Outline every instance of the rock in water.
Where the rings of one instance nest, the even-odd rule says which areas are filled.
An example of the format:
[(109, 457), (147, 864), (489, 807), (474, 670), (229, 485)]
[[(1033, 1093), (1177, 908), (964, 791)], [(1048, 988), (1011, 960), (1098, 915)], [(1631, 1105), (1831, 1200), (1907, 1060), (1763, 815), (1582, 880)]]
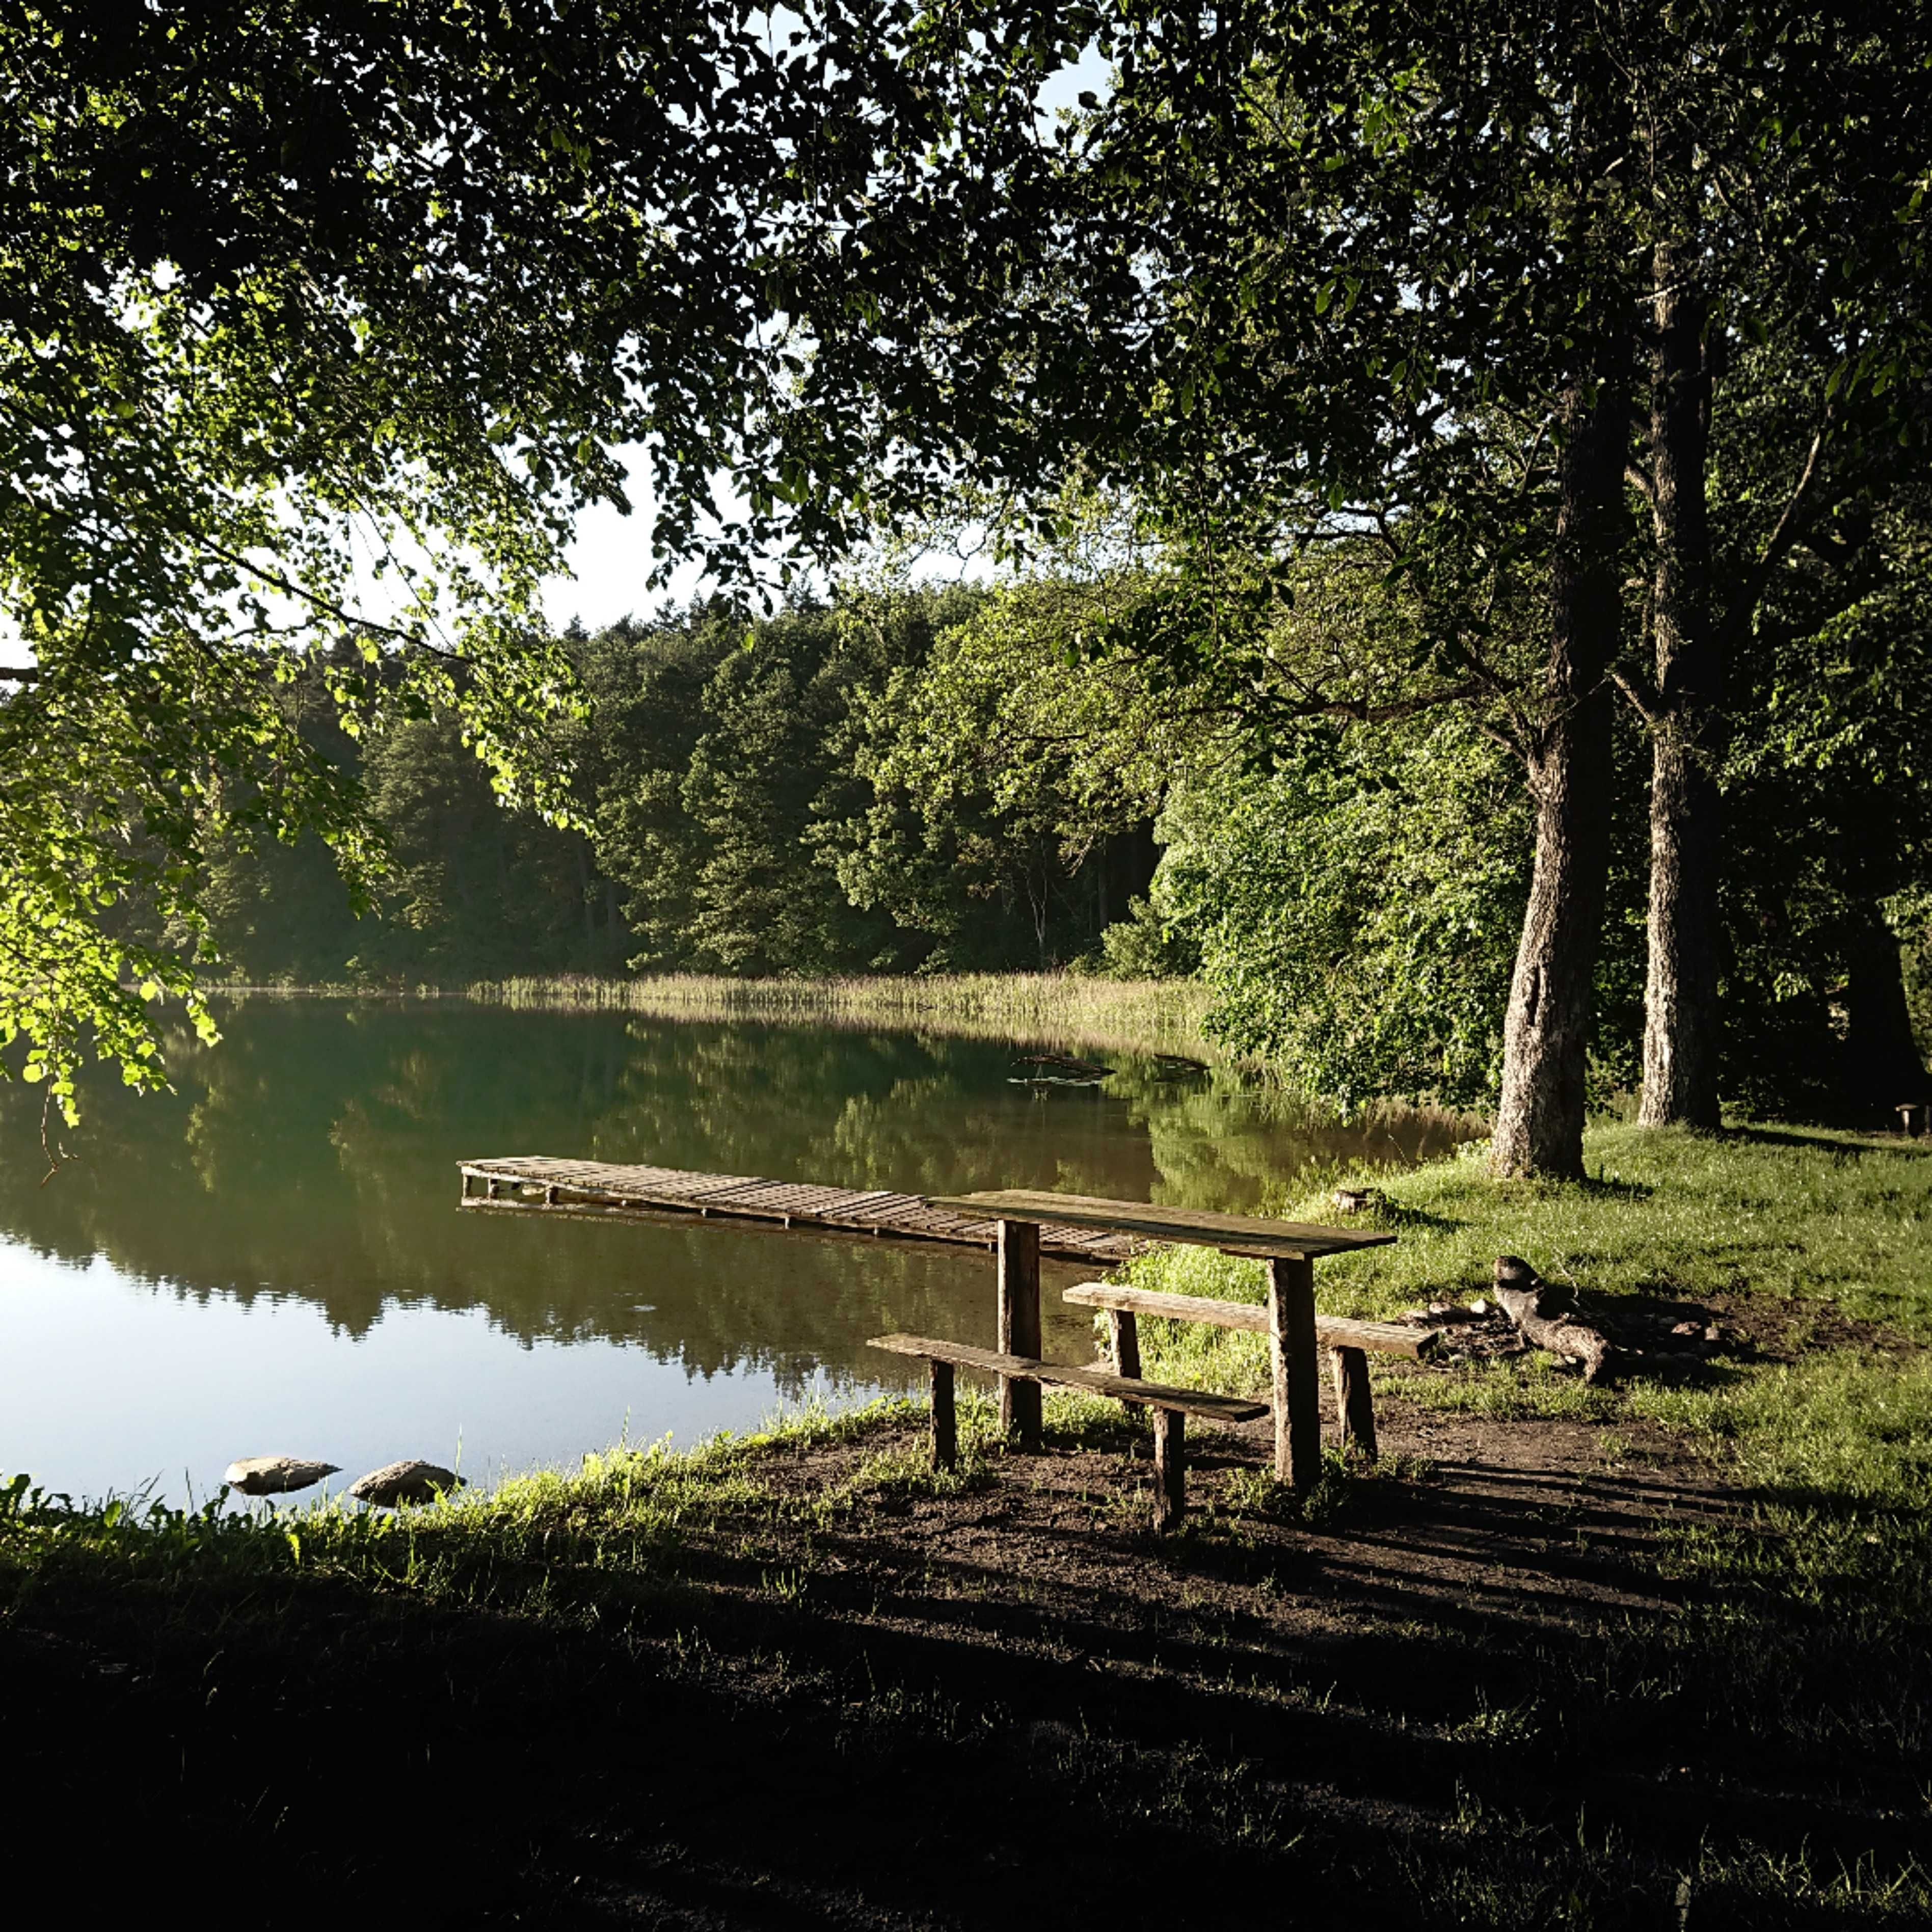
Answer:
[(229, 1487), (250, 1496), (285, 1493), (310, 1487), (338, 1470), (339, 1466), (321, 1461), (283, 1456), (272, 1456), (239, 1460), (230, 1464), (223, 1480)]
[(390, 1508), (428, 1502), (462, 1486), (461, 1480), (451, 1471), (422, 1460), (406, 1459), (365, 1474), (350, 1486), (347, 1494), (368, 1504)]

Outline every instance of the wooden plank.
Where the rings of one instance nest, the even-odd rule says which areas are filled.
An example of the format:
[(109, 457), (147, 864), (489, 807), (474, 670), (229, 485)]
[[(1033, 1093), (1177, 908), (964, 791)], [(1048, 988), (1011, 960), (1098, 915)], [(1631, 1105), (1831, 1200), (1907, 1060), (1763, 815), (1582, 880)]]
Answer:
[(1320, 1418), (1312, 1262), (1304, 1256), (1273, 1259), (1268, 1266), (1270, 1354), (1273, 1371), (1276, 1476), (1304, 1492), (1312, 1489), (1319, 1476), (1321, 1460)]
[(752, 1179), (722, 1187), (695, 1191), (687, 1198), (709, 1207), (726, 1202), (740, 1206), (764, 1202), (778, 1192), (779, 1184), (761, 1179)]
[(1357, 1348), (1343, 1347), (1332, 1350), (1333, 1378), (1342, 1448), (1346, 1454), (1352, 1449), (1372, 1463), (1377, 1460), (1378, 1452), (1372, 1401), (1366, 1353)]
[(928, 1197), (934, 1207), (1104, 1229), (1160, 1241), (1207, 1246), (1263, 1258), (1315, 1256), (1393, 1243), (1396, 1235), (1055, 1192), (1007, 1189), (965, 1196)]
[[(1063, 1299), (1071, 1304), (1144, 1317), (1185, 1321), (1247, 1332), (1269, 1333), (1267, 1306), (1132, 1288), (1100, 1282), (1077, 1284), (1063, 1291)], [(1316, 1331), (1321, 1344), (1330, 1348), (1350, 1347), (1425, 1360), (1438, 1350), (1442, 1338), (1436, 1330), (1317, 1314)]]
[(1100, 1369), (1051, 1363), (937, 1339), (898, 1333), (868, 1339), (867, 1346), (922, 1359), (938, 1359), (995, 1376), (1024, 1376), (1048, 1384), (1078, 1388), (1120, 1400), (1136, 1400), (1155, 1408), (1166, 1407), (1213, 1420), (1233, 1424), (1256, 1420), (1268, 1414), (1268, 1405), (1258, 1401), (1126, 1378)]
[(1154, 1416), (1154, 1462), (1155, 1482), (1154, 1526), (1156, 1534), (1164, 1534), (1178, 1527), (1185, 1512), (1185, 1414), (1172, 1409), (1156, 1408)]
[(869, 1209), (897, 1200), (922, 1198), (900, 1196), (892, 1190), (874, 1190), (862, 1191), (856, 1190), (845, 1195), (835, 1208), (823, 1210), (828, 1219), (833, 1211), (847, 1219), (864, 1214)]
[(728, 1197), (742, 1190), (760, 1184), (758, 1177), (736, 1176), (710, 1176), (685, 1173), (653, 1184), (648, 1187), (628, 1186), (621, 1179), (604, 1184), (614, 1186), (618, 1192), (662, 1196), (695, 1204)]
[[(997, 1302), (997, 1345), (1002, 1354), (1037, 1360), (1042, 1341), (1040, 1289), (1040, 1230), (1034, 1222), (1002, 1220), (998, 1227)], [(1015, 1435), (1022, 1450), (1038, 1450), (1041, 1429), (1041, 1388), (1037, 1381), (1002, 1376), (999, 1388), (1001, 1428)]]

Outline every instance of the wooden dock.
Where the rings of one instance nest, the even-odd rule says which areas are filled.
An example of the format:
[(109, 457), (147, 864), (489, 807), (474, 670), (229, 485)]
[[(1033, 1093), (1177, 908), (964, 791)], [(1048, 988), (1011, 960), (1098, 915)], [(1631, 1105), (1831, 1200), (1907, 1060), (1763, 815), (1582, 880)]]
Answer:
[[(461, 1162), (461, 1207), (469, 1210), (650, 1221), (680, 1217), (734, 1219), (757, 1225), (995, 1249), (999, 1231), (996, 1219), (932, 1205), (926, 1196), (886, 1190), (860, 1190), (674, 1169), (529, 1156), (477, 1160)], [(1046, 1222), (1039, 1224), (1041, 1255), (1081, 1264), (1114, 1264), (1144, 1250), (1150, 1244), (1131, 1234)]]

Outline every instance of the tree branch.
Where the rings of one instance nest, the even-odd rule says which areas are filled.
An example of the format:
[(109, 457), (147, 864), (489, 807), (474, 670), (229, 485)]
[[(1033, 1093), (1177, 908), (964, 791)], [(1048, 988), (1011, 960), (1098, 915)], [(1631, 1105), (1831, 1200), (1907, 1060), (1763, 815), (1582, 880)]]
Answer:
[(454, 654), (440, 650), (422, 637), (350, 612), (336, 602), (232, 551), (204, 534), (193, 533), (193, 539), (208, 552), (236, 568), (247, 572), (268, 586), (356, 630), (373, 632), (406, 645), (415, 645), (440, 656)]
[(1798, 514), (1817, 474), (1819, 459), (1832, 422), (1829, 405), (1813, 439), (1803, 466), (1778, 520), (1760, 556), (1724, 615), (1719, 636), (1728, 645), (1734, 641), (1754, 617), (1774, 571), (1797, 539)]
[(1654, 690), (1638, 673), (1627, 674), (1613, 668), (1609, 674), (1610, 680), (1652, 730), (1660, 730), (1664, 722), (1661, 699)]

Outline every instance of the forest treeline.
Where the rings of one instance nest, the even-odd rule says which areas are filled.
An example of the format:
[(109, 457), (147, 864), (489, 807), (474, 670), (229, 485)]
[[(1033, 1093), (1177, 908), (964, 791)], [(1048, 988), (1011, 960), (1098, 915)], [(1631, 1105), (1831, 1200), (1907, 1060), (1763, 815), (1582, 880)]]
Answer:
[(433, 710), (361, 742), (344, 734), (324, 694), (298, 680), (286, 700), (304, 730), (363, 790), (388, 844), (388, 872), (372, 904), (356, 904), (318, 838), (285, 845), (228, 830), (210, 851), (206, 899), (223, 969), (250, 983), (454, 985), (512, 974), (691, 970), (748, 975), (1026, 969), (1100, 960), (1107, 932), (1152, 879), (1156, 794), (1078, 808), (1061, 799), (1000, 802), (982, 776), (963, 771), (943, 802), (893, 770), (903, 700), (986, 598), (956, 589), (789, 610), (754, 622), (721, 605), (566, 635), (585, 710), (554, 725), (556, 758), (569, 770), (576, 826), (561, 830), (530, 811), (503, 808), (452, 713)]
[[(224, 970), (250, 982), (454, 986), (509, 974), (698, 971), (750, 975), (1075, 968), (1121, 976), (1201, 974), (1218, 994), (1213, 1028), (1311, 1094), (1342, 1106), (1384, 1096), (1492, 1105), (1501, 1066), (1504, 1006), (1528, 887), (1533, 808), (1479, 709), (1451, 703), (1386, 717), (1317, 716), (1285, 734), (1256, 693), (1175, 686), (1132, 640), (1173, 593), (1157, 564), (1003, 585), (854, 592), (752, 621), (720, 604), (566, 635), (584, 706), (552, 728), (580, 824), (563, 830), (500, 802), (452, 715), (430, 711), (359, 743), (341, 734), (332, 706), (297, 682), (284, 702), (366, 795), (389, 848), (386, 880), (360, 916), (321, 842), (248, 842), (232, 830), (210, 850), (206, 897)], [(1870, 1113), (1912, 1088), (1932, 986), (1925, 802), (1912, 766), (1926, 719), (1926, 638), (1908, 608), (1865, 587), (1856, 599), (1793, 605), (1748, 665), (1724, 777), (1732, 855), (1724, 884), (1724, 1093), (1752, 1110)], [(1616, 728), (1616, 813), (1591, 1067), (1599, 1098), (1638, 1082), (1643, 1025), (1649, 728), (1628, 704)], [(1403, 651), (1412, 613), (1366, 543), (1301, 563), (1275, 649), (1282, 658)]]

